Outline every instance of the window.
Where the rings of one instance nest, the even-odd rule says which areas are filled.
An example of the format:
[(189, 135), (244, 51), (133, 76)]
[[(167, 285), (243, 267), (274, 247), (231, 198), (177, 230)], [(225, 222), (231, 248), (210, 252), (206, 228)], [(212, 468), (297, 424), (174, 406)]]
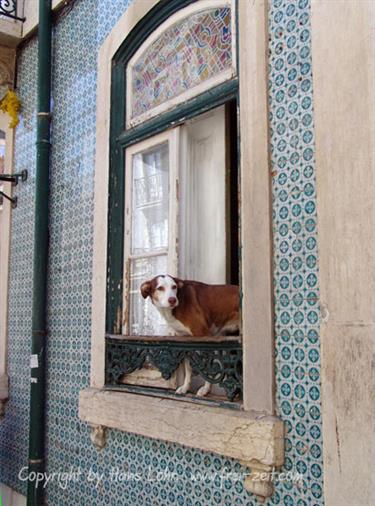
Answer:
[[(150, 34), (146, 33), (140, 46), (128, 46), (114, 58), (112, 76), (112, 134), (112, 151), (109, 228), (107, 314), (107, 384), (116, 388), (128, 383), (129, 375), (132, 385), (137, 383), (134, 368), (141, 369), (141, 385), (155, 386), (155, 381), (170, 380), (164, 386), (173, 389), (177, 362), (186, 357), (195, 364), (195, 372), (210, 381), (214, 378), (203, 373), (203, 362), (215, 360), (221, 370), (216, 375), (219, 388), (230, 382), (237, 384), (229, 393), (229, 401), (241, 396), (241, 362), (239, 337), (231, 350), (227, 339), (215, 347), (197, 346), (196, 360), (183, 348), (175, 347), (174, 360), (165, 361), (158, 379), (152, 371), (150, 384), (145, 379), (144, 365), (150, 371), (162, 355), (172, 353), (167, 344), (160, 345), (157, 360), (149, 337), (143, 348), (144, 362), (137, 357), (146, 336), (171, 336), (171, 330), (148, 298), (145, 302), (140, 295), (140, 283), (161, 273), (213, 284), (238, 283), (237, 131), (238, 79), (233, 57), (235, 42), (232, 6), (229, 0), (205, 0), (175, 5), (176, 12), (172, 13)], [(139, 336), (136, 350), (124, 341), (123, 350), (119, 352), (120, 342), (112, 338), (120, 335), (131, 338)], [(121, 249), (119, 236), (125, 237)], [(219, 353), (214, 349), (223, 347)]]
[[(99, 56), (97, 96), (97, 140), (95, 176), (94, 251), (92, 291), (92, 343), (90, 387), (80, 393), (79, 417), (93, 426), (92, 441), (100, 447), (105, 443), (105, 426), (186, 445), (238, 459), (249, 464), (252, 470), (267, 473), (283, 463), (283, 423), (274, 416), (273, 369), (273, 339), (271, 251), (270, 174), (268, 159), (267, 124), (266, 21), (264, 5), (259, 2), (238, 2), (236, 8), (238, 12), (239, 76), (235, 78), (232, 72), (217, 82), (206, 80), (196, 96), (177, 94), (153, 109), (148, 108), (134, 115), (127, 115), (128, 105), (123, 108), (119, 105), (128, 99), (126, 62), (135, 63), (131, 60), (146, 40), (155, 41), (163, 23), (165, 28), (172, 27), (177, 15), (184, 19), (183, 9), (190, 8), (200, 11), (202, 6), (212, 8), (211, 0), (187, 1), (133, 1), (103, 44)], [(231, 279), (238, 270), (238, 261), (233, 254), (236, 250), (236, 234), (228, 234), (228, 230), (239, 230), (234, 224), (235, 208), (240, 210), (242, 308), (243, 400), (241, 409), (234, 410), (218, 405), (189, 403), (185, 398), (152, 397), (152, 387), (140, 392), (107, 387), (105, 333), (114, 334), (112, 346), (117, 345), (120, 358), (126, 352), (122, 347), (124, 268), (127, 252), (122, 238), (125, 228), (125, 201), (116, 197), (125, 193), (126, 176), (132, 181), (132, 176), (124, 171), (127, 157), (134, 157), (135, 185), (142, 188), (141, 195), (151, 195), (151, 184), (138, 183), (140, 167), (146, 163), (151, 166), (150, 173), (159, 183), (159, 197), (164, 193), (163, 179), (170, 178), (173, 171), (178, 174), (180, 186), (188, 175), (192, 178), (201, 176), (185, 168), (176, 156), (168, 161), (168, 172), (158, 169), (159, 162), (166, 157), (164, 144), (179, 142), (178, 152), (183, 152), (185, 139), (199, 131), (197, 122), (206, 120), (205, 114), (219, 114), (222, 106), (225, 110), (225, 127), (240, 145), (241, 157), (237, 164), (241, 178), (240, 197), (236, 203), (231, 187), (235, 186), (235, 171), (230, 171), (231, 177), (226, 179), (226, 221), (232, 224), (226, 227), (226, 247), (222, 249), (226, 257), (226, 279)], [(163, 235), (163, 219), (158, 223), (151, 219), (148, 223), (148, 245), (152, 246), (151, 255), (155, 255), (158, 246), (167, 244), (172, 236), (168, 227), (168, 242)], [(273, 492), (269, 481), (256, 482), (250, 474), (245, 481), (246, 488), (264, 498)], [(194, 221), (194, 205), (192, 211), (178, 199), (182, 225), (188, 228)], [(176, 256), (179, 266), (188, 266), (189, 247), (180, 246)], [(175, 216), (162, 198), (160, 205), (160, 217)], [(234, 141), (225, 144), (226, 157), (233, 159)], [(242, 109), (238, 119), (235, 112), (238, 96)], [(238, 139), (234, 129), (238, 121), (242, 135)], [(176, 226), (174, 231), (183, 235), (185, 230)], [(133, 222), (145, 220), (141, 213)], [(173, 250), (168, 249), (167, 257), (173, 258)], [(130, 206), (135, 216), (139, 210)], [(238, 61), (232, 52), (232, 62)], [(145, 244), (138, 240), (137, 247)], [(112, 167), (119, 170), (113, 174)]]
[(197, 116), (181, 125), (132, 146), (126, 150), (125, 161), (125, 239), (124, 266), (125, 276), (123, 305), (124, 309), (123, 335), (170, 335), (170, 329), (148, 299), (144, 301), (140, 296), (140, 283), (160, 273), (168, 273), (186, 279), (194, 279), (209, 283), (238, 283), (238, 240), (237, 170), (236, 159), (232, 160), (228, 157), (237, 134), (230, 129), (236, 122), (236, 107), (230, 102), (202, 115)]
[(177, 172), (176, 161), (177, 139), (178, 131), (173, 130), (137, 144), (126, 151), (125, 214), (125, 262), (124, 309), (125, 315), (122, 334), (143, 335), (167, 335), (169, 331), (167, 325), (149, 302), (144, 303), (140, 296), (140, 286), (142, 282), (152, 277), (155, 272), (177, 272), (176, 245), (177, 229), (176, 210)]
[[(165, 273), (185, 279), (192, 279), (211, 284), (238, 283), (238, 266), (237, 137), (236, 133), (237, 113), (236, 101), (230, 101), (203, 114), (199, 114), (177, 126), (135, 144), (125, 150), (125, 218), (123, 307), (122, 335), (127, 336), (155, 336), (173, 336), (170, 328), (148, 298), (144, 300), (140, 295), (140, 284), (156, 275)], [(170, 362), (171, 381), (163, 381), (162, 373), (157, 373), (150, 361), (155, 362), (150, 345), (145, 344), (144, 353), (148, 355), (142, 369), (120, 376), (108, 375), (109, 385), (138, 384), (170, 388), (172, 392), (177, 388), (176, 361)], [(203, 367), (202, 356), (219, 361), (223, 377), (218, 388), (213, 387), (212, 394), (225, 396), (226, 391), (220, 388), (223, 379), (229, 385), (229, 376), (224, 369), (228, 356), (233, 357), (229, 362), (231, 369), (236, 368), (236, 374), (231, 376), (231, 381), (239, 384), (230, 391), (230, 400), (234, 400), (234, 391), (240, 401), (242, 366), (239, 339), (233, 345), (235, 349), (229, 351), (227, 342), (222, 338), (224, 350), (219, 355), (211, 344), (212, 354), (204, 345), (205, 353), (198, 347), (195, 356)], [(115, 362), (117, 367), (121, 367), (120, 360), (108, 349), (108, 366)], [(131, 361), (129, 344), (128, 362), (123, 360), (123, 372), (127, 371)], [(193, 390), (197, 391), (203, 380), (195, 377)], [(167, 344), (159, 348), (159, 353), (166, 353), (169, 348)], [(175, 346), (183, 363), (183, 350)], [(163, 363), (164, 377), (169, 375)]]

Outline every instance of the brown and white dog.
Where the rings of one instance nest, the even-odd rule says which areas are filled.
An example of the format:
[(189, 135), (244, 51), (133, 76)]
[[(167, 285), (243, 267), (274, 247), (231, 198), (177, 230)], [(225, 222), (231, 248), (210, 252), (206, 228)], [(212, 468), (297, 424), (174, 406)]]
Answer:
[[(150, 280), (143, 283), (140, 288), (143, 298), (150, 297), (153, 304), (158, 310), (168, 324), (178, 336), (216, 336), (232, 334), (237, 334), (239, 330), (239, 287), (234, 285), (210, 285), (195, 281), (183, 280), (167, 275), (159, 275)], [(175, 392), (181, 394), (186, 394), (191, 386), (192, 371), (189, 361), (185, 359), (185, 374), (184, 383)], [(211, 390), (211, 384), (207, 382), (197, 391), (197, 396), (205, 396)]]

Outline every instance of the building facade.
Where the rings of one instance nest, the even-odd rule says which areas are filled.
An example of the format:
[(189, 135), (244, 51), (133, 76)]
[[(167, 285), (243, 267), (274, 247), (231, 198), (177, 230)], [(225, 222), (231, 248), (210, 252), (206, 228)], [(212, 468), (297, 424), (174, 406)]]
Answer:
[[(264, 120), (267, 124), (268, 165), (264, 174), (272, 195), (272, 239), (270, 259), (273, 282), (273, 374), (274, 416), (283, 421), (284, 438), (283, 465), (272, 479), (273, 492), (265, 504), (301, 505), (371, 505), (374, 499), (371, 465), (373, 460), (374, 376), (371, 372), (374, 358), (372, 290), (375, 280), (371, 271), (374, 206), (372, 201), (375, 101), (371, 90), (375, 69), (373, 32), (375, 8), (368, 2), (324, 0), (255, 0), (253, 9), (246, 10), (247, 0), (237, 0), (232, 12), (261, 12), (265, 23), (257, 34), (267, 50), (264, 87)], [(142, 24), (141, 12), (147, 13), (154, 2), (77, 0), (57, 9), (53, 26), (51, 167), (47, 322), (48, 326), (47, 370), (46, 473), (61, 473), (47, 483), (45, 490), (46, 504), (229, 505), (256, 505), (260, 499), (246, 489), (243, 478), (249, 466), (237, 459), (200, 449), (200, 444), (183, 445), (108, 427), (101, 450), (92, 443), (92, 427), (79, 417), (79, 393), (89, 387), (92, 370), (92, 320), (98, 298), (93, 297), (96, 269), (93, 246), (98, 193), (97, 165), (98, 153), (98, 108), (103, 88), (98, 80), (101, 51), (131, 8)], [(37, 92), (37, 38), (31, 27), (17, 48), (15, 88), (21, 102), (20, 122), (14, 132), (13, 172), (29, 171), (27, 180), (12, 189), (18, 204), (11, 212), (8, 295), (6, 332), (7, 348), (1, 372), (10, 380), (0, 424), (0, 479), (5, 494), (26, 494), (27, 482), (32, 284)], [(245, 29), (255, 29), (250, 20), (237, 19), (238, 38)], [(250, 126), (254, 105), (239, 109)], [(240, 81), (240, 87), (256, 90), (251, 82)], [(238, 60), (255, 58), (251, 49)], [(26, 23), (36, 14), (26, 10)], [(253, 387), (262, 392), (262, 379)], [(344, 27), (351, 22), (350, 38)], [(4, 199), (2, 214), (9, 203)], [(258, 62), (249, 61), (253, 70)]]

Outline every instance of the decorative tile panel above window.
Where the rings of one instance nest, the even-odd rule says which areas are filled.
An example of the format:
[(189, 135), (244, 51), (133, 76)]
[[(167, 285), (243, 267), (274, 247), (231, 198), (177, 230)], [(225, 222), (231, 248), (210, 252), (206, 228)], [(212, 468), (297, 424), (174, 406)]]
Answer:
[(157, 29), (137, 51), (129, 62), (127, 69), (127, 126), (133, 126), (206, 90), (235, 76), (235, 34), (232, 10), (226, 1), (220, 2), (213, 0), (202, 5), (192, 4), (189, 8), (179, 11)]

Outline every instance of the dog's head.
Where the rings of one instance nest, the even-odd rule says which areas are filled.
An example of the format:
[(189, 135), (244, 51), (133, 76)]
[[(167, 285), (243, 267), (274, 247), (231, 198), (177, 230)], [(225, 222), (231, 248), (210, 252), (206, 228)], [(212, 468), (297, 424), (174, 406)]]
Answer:
[(150, 280), (143, 282), (140, 288), (141, 293), (144, 298), (150, 297), (152, 302), (156, 307), (163, 308), (168, 308), (172, 309), (178, 306), (179, 302), (178, 297), (178, 289), (182, 288), (183, 284), (183, 281), (168, 275), (159, 275)]

